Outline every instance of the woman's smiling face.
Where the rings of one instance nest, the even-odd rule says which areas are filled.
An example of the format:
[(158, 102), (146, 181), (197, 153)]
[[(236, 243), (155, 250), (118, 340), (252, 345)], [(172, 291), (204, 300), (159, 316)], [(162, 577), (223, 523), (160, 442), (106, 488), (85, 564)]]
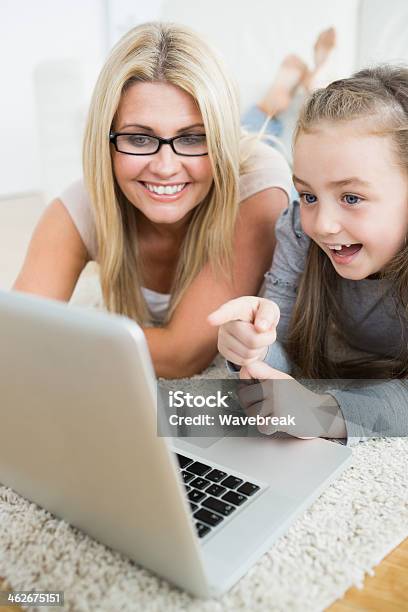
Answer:
[[(192, 210), (205, 198), (211, 188), (213, 177), (209, 156), (188, 157), (177, 155), (170, 146), (164, 144), (156, 154), (137, 156), (119, 153), (112, 146), (113, 168), (119, 186), (129, 201), (148, 219), (155, 224), (178, 225), (188, 219)], [(114, 122), (113, 131), (120, 132), (143, 134), (165, 138), (191, 134), (205, 134), (202, 117), (197, 105), (192, 97), (180, 88), (166, 82), (137, 82), (126, 89), (122, 96)], [(165, 187), (174, 193), (162, 193)]]
[(344, 123), (322, 124), (311, 132), (301, 132), (297, 138), (294, 149), (294, 182), (301, 199), (301, 223), (304, 231), (328, 256), (339, 275), (347, 279), (360, 280), (380, 271), (404, 245), (408, 230), (408, 176), (398, 164), (391, 136), (369, 135), (367, 127), (360, 119)]

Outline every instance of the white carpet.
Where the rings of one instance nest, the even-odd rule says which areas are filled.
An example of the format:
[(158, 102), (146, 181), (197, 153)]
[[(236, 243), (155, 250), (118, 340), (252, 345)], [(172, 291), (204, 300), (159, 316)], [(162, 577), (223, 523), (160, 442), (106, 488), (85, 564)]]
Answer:
[[(65, 594), (65, 610), (110, 612), (125, 611), (157, 612), (163, 610), (174, 612), (268, 611), (303, 612), (322, 610), (344, 594), (351, 585), (362, 585), (365, 575), (408, 535), (408, 439), (382, 439), (361, 444), (353, 450), (353, 465), (333, 484), (329, 487), (311, 507), (233, 589), (220, 600), (205, 602), (191, 597), (142, 569), (4, 487), (0, 487), (0, 575), (6, 578), (15, 590), (63, 590)], [(95, 297), (95, 280), (88, 277), (76, 295), (76, 303), (89, 303), (90, 292)], [(204, 376), (211, 378), (222, 378), (226, 373), (219, 360)]]

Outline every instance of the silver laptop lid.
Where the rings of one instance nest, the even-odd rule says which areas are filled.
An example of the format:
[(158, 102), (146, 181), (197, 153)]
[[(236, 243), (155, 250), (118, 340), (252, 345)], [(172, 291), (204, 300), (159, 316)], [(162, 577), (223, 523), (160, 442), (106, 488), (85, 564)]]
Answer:
[(0, 482), (141, 564), (186, 589), (205, 596), (208, 592), (201, 554), (174, 459), (164, 439), (157, 436), (155, 378), (144, 335), (140, 328), (128, 318), (74, 308), (61, 303), (32, 296), (0, 291), (0, 418), (2, 425), (2, 440), (0, 446)]

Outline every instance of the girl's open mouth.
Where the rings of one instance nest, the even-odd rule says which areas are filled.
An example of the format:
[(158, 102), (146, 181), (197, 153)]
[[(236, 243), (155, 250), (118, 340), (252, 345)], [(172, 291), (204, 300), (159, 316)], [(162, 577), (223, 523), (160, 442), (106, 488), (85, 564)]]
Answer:
[(329, 248), (331, 257), (336, 263), (345, 264), (349, 263), (355, 258), (362, 248), (363, 244), (359, 243), (344, 245), (325, 245)]

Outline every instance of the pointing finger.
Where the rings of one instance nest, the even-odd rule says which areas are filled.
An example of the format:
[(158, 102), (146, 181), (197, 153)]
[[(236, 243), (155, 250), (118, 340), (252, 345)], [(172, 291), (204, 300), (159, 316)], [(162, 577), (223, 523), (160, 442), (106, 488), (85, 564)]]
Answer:
[(210, 324), (216, 326), (222, 325), (231, 321), (238, 320), (252, 322), (259, 304), (260, 298), (249, 296), (242, 297), (231, 300), (221, 306), (215, 311), (210, 314), (207, 319)]

